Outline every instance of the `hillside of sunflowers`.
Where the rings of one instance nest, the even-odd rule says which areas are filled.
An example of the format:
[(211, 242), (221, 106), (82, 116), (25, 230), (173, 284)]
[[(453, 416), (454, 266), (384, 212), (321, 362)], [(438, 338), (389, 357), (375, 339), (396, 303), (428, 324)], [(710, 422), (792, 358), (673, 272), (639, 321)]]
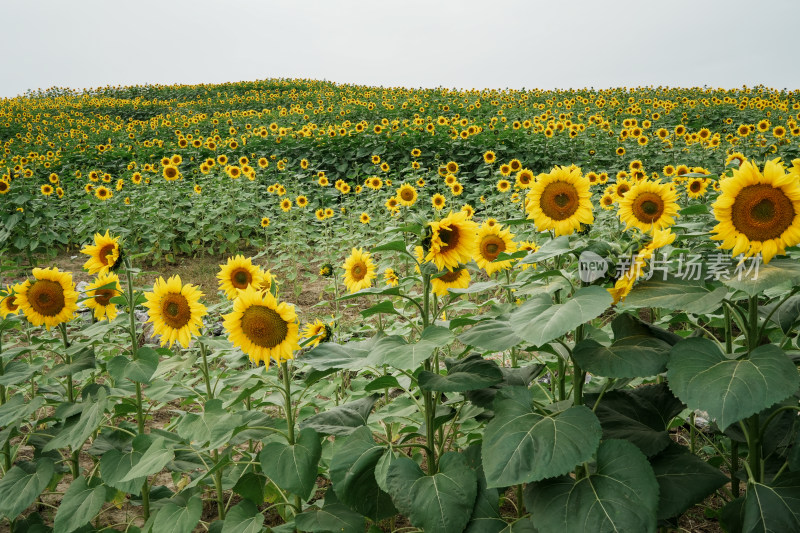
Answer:
[(136, 86), (77, 90), (53, 88), (0, 102), (0, 529), (16, 532), (457, 532), (800, 532), (800, 93), (759, 87), (735, 89), (641, 87), (597, 90), (472, 90), (381, 88), (294, 78), (214, 85)]

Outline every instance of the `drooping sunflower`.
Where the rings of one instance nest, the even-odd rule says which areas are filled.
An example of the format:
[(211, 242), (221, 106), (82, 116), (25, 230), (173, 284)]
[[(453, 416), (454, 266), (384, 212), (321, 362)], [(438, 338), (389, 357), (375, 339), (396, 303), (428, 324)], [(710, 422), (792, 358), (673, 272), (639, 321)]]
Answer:
[(0, 297), (0, 318), (4, 319), (9, 315), (19, 313), (20, 309), (17, 300), (17, 296), (22, 288), (22, 284), (16, 284), (12, 286), (7, 285), (4, 296)]
[(25, 280), (16, 296), (14, 303), (20, 308), (30, 323), (37, 327), (43, 325), (48, 329), (72, 319), (77, 309), (78, 294), (75, 290), (71, 274), (64, 272), (60, 272), (58, 268), (33, 268), (34, 281)]
[(303, 337), (307, 339), (312, 339), (307, 346), (314, 347), (323, 342), (326, 342), (330, 340), (332, 335), (332, 331), (330, 325), (326, 324), (318, 319), (306, 325), (303, 332)]
[(446, 296), (449, 288), (468, 288), (471, 278), (467, 269), (463, 265), (458, 267), (439, 276), (431, 278), (431, 287), (433, 291), (437, 296), (442, 297)]
[(85, 303), (87, 307), (93, 310), (95, 319), (99, 321), (105, 318), (111, 322), (117, 315), (117, 310), (116, 305), (110, 302), (112, 297), (122, 294), (121, 288), (119, 284), (119, 277), (114, 272), (109, 272), (104, 274), (100, 274), (94, 281), (86, 287), (86, 293), (87, 299)]
[(397, 195), (398, 200), (400, 204), (404, 206), (409, 207), (413, 206), (417, 200), (418, 194), (415, 188), (408, 184), (403, 184), (400, 188), (396, 189)]
[(794, 169), (788, 174), (778, 158), (767, 162), (762, 174), (754, 162), (744, 162), (738, 169), (734, 169), (732, 177), (721, 182), (721, 194), (712, 206), (715, 218), (719, 223), (712, 230), (712, 240), (721, 240), (719, 248), (732, 250), (733, 257), (744, 253), (746, 258), (761, 253), (766, 264), (776, 255), (785, 253), (785, 248), (800, 243), (800, 174)]
[(540, 175), (526, 196), (525, 207), (528, 219), (533, 219), (538, 231), (554, 230), (557, 236), (566, 235), (580, 230), (581, 224), (592, 224), (594, 220), (592, 210), (590, 184), (581, 174), (578, 168), (556, 167), (550, 173)]
[(434, 263), (438, 270), (448, 269), (452, 270), (463, 263), (467, 263), (474, 255), (478, 224), (468, 219), (467, 213), (463, 211), (451, 213), (442, 220), (430, 223), (429, 228), (431, 232), (430, 244), (425, 257), (425, 261)]
[(370, 286), (372, 282), (376, 277), (376, 266), (372, 260), (368, 252), (364, 252), (362, 248), (353, 248), (350, 255), (346, 260), (342, 268), (345, 270), (344, 278), (344, 282), (349, 292), (353, 293), (366, 288)]
[(176, 341), (183, 347), (189, 346), (192, 335), (198, 335), (200, 328), (203, 324), (202, 319), (208, 311), (200, 301), (202, 293), (197, 286), (189, 284), (183, 285), (179, 275), (171, 276), (166, 282), (161, 276), (156, 280), (153, 287), (153, 292), (144, 292), (146, 301), (144, 305), (148, 310), (149, 318), (147, 322), (152, 322), (154, 327), (153, 336), (159, 335), (162, 347), (167, 344), (171, 347)]
[(87, 270), (90, 275), (99, 275), (107, 273), (111, 270), (116, 268), (121, 258), (121, 248), (119, 242), (119, 237), (111, 237), (107, 229), (105, 236), (98, 233), (94, 234), (94, 244), (82, 247), (81, 253), (89, 256), (89, 259), (84, 263), (83, 268)]
[(230, 341), (248, 355), (254, 363), (268, 366), (271, 359), (279, 363), (293, 358), (293, 351), (299, 349), (299, 327), (294, 306), (284, 302), (278, 303), (277, 299), (269, 292), (259, 292), (253, 287), (247, 287), (234, 302), (233, 312), (223, 316), (223, 325), (229, 336)]
[(245, 289), (252, 284), (258, 287), (262, 281), (264, 276), (261, 270), (257, 265), (253, 265), (251, 258), (245, 258), (241, 255), (237, 255), (228, 259), (226, 264), (220, 266), (220, 270), (217, 276), (219, 283), (219, 289), (225, 292), (228, 299), (233, 300), (239, 295), (239, 291)]
[(517, 250), (517, 245), (513, 240), (514, 236), (508, 228), (503, 228), (501, 224), (487, 221), (482, 224), (478, 231), (476, 253), (474, 257), (475, 261), (479, 267), (485, 270), (488, 275), (491, 275), (498, 271), (510, 269), (514, 260), (495, 261), (500, 253), (513, 253)]
[(678, 214), (677, 194), (670, 188), (669, 184), (663, 184), (658, 181), (642, 181), (634, 185), (619, 201), (618, 217), (626, 224), (626, 230), (634, 226), (644, 232), (648, 232), (654, 229), (663, 229), (673, 225)]

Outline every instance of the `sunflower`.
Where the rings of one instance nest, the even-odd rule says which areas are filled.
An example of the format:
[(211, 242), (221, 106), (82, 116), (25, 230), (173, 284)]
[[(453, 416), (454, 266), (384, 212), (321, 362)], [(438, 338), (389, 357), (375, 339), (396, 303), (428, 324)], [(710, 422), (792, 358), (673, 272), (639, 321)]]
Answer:
[(501, 224), (486, 222), (481, 225), (478, 231), (476, 253), (474, 258), (479, 268), (483, 268), (489, 276), (501, 270), (506, 270), (511, 268), (513, 260), (495, 261), (500, 253), (515, 253), (517, 244), (513, 241), (514, 236), (508, 228), (503, 228)]
[(350, 294), (366, 288), (371, 285), (372, 280), (376, 278), (376, 267), (371, 258), (369, 252), (364, 252), (362, 248), (357, 249), (353, 248), (351, 254), (346, 260), (342, 268), (345, 269), (344, 282)]
[(378, 155), (373, 155), (371, 158), (371, 162), (376, 165), (380, 164), (381, 160), (380, 156)]
[(328, 178), (324, 175), (318, 177), (318, 184), (321, 186), (325, 187), (329, 186), (330, 183)]
[(496, 160), (496, 156), (495, 152), (491, 151), (488, 151), (483, 154), (484, 163), (489, 164), (493, 164)]
[(634, 284), (637, 279), (645, 275), (646, 260), (651, 258), (657, 249), (672, 243), (675, 239), (676, 235), (669, 230), (654, 229), (653, 234), (653, 238), (646, 246), (641, 249), (633, 259), (629, 268), (615, 283), (614, 287), (606, 290), (612, 295), (614, 304), (618, 303), (626, 298), (632, 289)]
[(424, 261), (433, 262), (439, 271), (445, 268), (449, 270), (457, 268), (459, 264), (468, 262), (474, 255), (476, 243), (477, 224), (469, 219), (467, 213), (463, 211), (451, 213), (443, 219), (429, 224), (431, 235), (430, 244)]
[(223, 316), (223, 323), (231, 342), (249, 356), (254, 363), (268, 366), (271, 359), (279, 363), (293, 358), (293, 351), (299, 348), (299, 329), (296, 312), (293, 306), (284, 302), (278, 303), (277, 299), (269, 292), (259, 292), (253, 287), (247, 287), (234, 302), (233, 312)]
[(177, 341), (182, 347), (188, 347), (192, 335), (199, 335), (199, 328), (203, 325), (202, 318), (207, 312), (206, 307), (199, 302), (202, 294), (196, 286), (189, 284), (183, 285), (179, 275), (171, 276), (166, 282), (161, 276), (156, 280), (153, 287), (153, 292), (144, 292), (145, 300), (144, 306), (148, 308), (149, 318), (147, 322), (153, 322), (154, 329), (153, 336), (157, 335), (161, 336), (160, 343), (163, 347), (168, 343), (170, 347)]
[(712, 240), (722, 241), (718, 248), (731, 249), (733, 257), (743, 253), (748, 257), (761, 253), (766, 264), (776, 255), (785, 253), (785, 248), (800, 243), (800, 173), (795, 169), (787, 174), (779, 159), (766, 162), (763, 174), (753, 162), (745, 162), (738, 169), (734, 169), (732, 177), (721, 182), (721, 194), (713, 205), (714, 216), (719, 223), (712, 230)]
[(607, 210), (613, 210), (613, 206), (615, 201), (615, 199), (613, 195), (607, 192), (608, 193), (604, 193), (600, 200), (600, 205), (602, 209)]
[(323, 221), (326, 219), (325, 212), (326, 211), (322, 208), (317, 208), (319, 209), (315, 210), (315, 215), (318, 220)]
[(56, 267), (44, 269), (35, 267), (32, 272), (35, 279), (33, 282), (27, 280), (22, 284), (14, 302), (22, 311), (30, 323), (37, 327), (43, 325), (48, 329), (72, 319), (77, 309), (78, 294), (75, 290), (71, 274), (59, 271)]
[(220, 270), (217, 276), (219, 283), (219, 289), (225, 292), (228, 299), (233, 300), (238, 296), (240, 290), (243, 290), (251, 285), (259, 286), (264, 276), (261, 270), (257, 265), (253, 265), (250, 258), (246, 259), (240, 254), (228, 259), (226, 264), (220, 266)]
[(516, 159), (512, 159), (509, 163), (510, 170), (513, 172), (516, 172), (522, 169), (522, 164), (520, 160)]
[(419, 148), (415, 148), (410, 151), (412, 157), (419, 157), (421, 154), (421, 150), (417, 149)]
[(334, 210), (331, 208), (326, 208), (324, 211), (325, 218), (332, 218), (334, 215)]
[(359, 218), (360, 222), (365, 225), (370, 223), (371, 219), (368, 213), (364, 212), (363, 211)]
[(530, 188), (534, 180), (534, 175), (532, 171), (528, 169), (521, 169), (516, 175), (515, 183), (516, 187), (522, 189), (526, 189)]
[(104, 186), (99, 186), (95, 191), (95, 196), (99, 199), (103, 201), (107, 200), (113, 196), (111, 190)]
[(10, 190), (10, 185), (7, 181), (3, 180), (0, 180), (0, 194), (7, 194)]
[(170, 164), (164, 167), (162, 172), (165, 180), (170, 181), (174, 181), (180, 179), (180, 173), (179, 169), (175, 166)]
[(270, 224), (270, 219), (267, 217), (262, 217), (260, 224), (261, 224), (261, 227), (265, 228), (269, 226)]
[(306, 196), (302, 195), (298, 196), (297, 196), (295, 201), (298, 207), (301, 208), (305, 208), (308, 204), (308, 200)]
[(502, 164), (499, 169), (502, 176), (506, 177), (510, 175), (512, 171), (510, 165), (506, 164)]
[(431, 287), (433, 291), (437, 296), (442, 297), (446, 296), (449, 288), (459, 289), (468, 288), (471, 277), (466, 268), (462, 266), (458, 267), (439, 276), (431, 278)]
[(551, 173), (540, 175), (526, 196), (525, 207), (528, 219), (532, 219), (539, 231), (555, 230), (556, 236), (566, 235), (579, 230), (582, 224), (591, 224), (594, 220), (592, 212), (590, 185), (589, 181), (582, 176), (578, 168), (555, 167)]
[(444, 196), (438, 193), (437, 193), (432, 196), (431, 200), (433, 208), (438, 211), (444, 208), (445, 204), (446, 204), (446, 200)]
[(17, 296), (22, 288), (22, 284), (16, 284), (12, 286), (7, 285), (6, 288), (5, 295), (0, 298), (0, 318), (4, 319), (9, 315), (16, 314), (20, 311), (19, 304), (17, 300)]
[(119, 283), (119, 277), (113, 272), (98, 275), (93, 283), (89, 284), (86, 288), (86, 296), (85, 305), (89, 308), (94, 310), (94, 318), (99, 321), (105, 318), (109, 321), (113, 321), (117, 314), (117, 310), (116, 305), (110, 302), (111, 298), (122, 293)]
[(726, 166), (731, 165), (739, 166), (746, 161), (745, 157), (742, 153), (738, 152), (734, 152), (727, 156), (725, 163)]
[(469, 204), (467, 203), (462, 206), (460, 210), (461, 211), (467, 214), (467, 219), (472, 219), (475, 213), (475, 209)]
[(463, 192), (463, 185), (457, 182), (450, 187), (451, 193), (455, 196), (460, 196)]
[(53, 186), (49, 184), (45, 184), (41, 186), (40, 191), (41, 189), (41, 194), (45, 196), (49, 196), (53, 194), (54, 190)]
[(399, 278), (396, 273), (392, 268), (387, 268), (384, 272), (384, 279), (387, 285), (393, 287), (397, 286), (399, 282)]
[(303, 337), (310, 340), (308, 346), (314, 347), (322, 342), (326, 342), (330, 340), (332, 333), (331, 327), (318, 319), (306, 325), (303, 332)]
[(710, 181), (705, 178), (691, 178), (686, 184), (687, 196), (692, 199), (697, 199), (702, 197), (706, 194), (708, 187)]
[(618, 178), (615, 189), (615, 193), (619, 199), (623, 198), (630, 190), (632, 186), (631, 182), (626, 179), (622, 179)]
[(458, 173), (459, 169), (459, 164), (454, 161), (450, 161), (445, 165), (448, 172), (452, 174), (454, 174)]
[(292, 206), (292, 202), (288, 199), (283, 199), (280, 205), (281, 209), (285, 212), (289, 212), (291, 210)]
[(413, 206), (417, 200), (418, 194), (415, 188), (408, 184), (403, 184), (400, 188), (396, 189), (397, 194), (397, 198), (400, 204), (404, 206), (409, 207)]
[(334, 272), (333, 265), (329, 263), (324, 263), (320, 268), (319, 275), (325, 277), (329, 277), (333, 276)]
[(83, 268), (87, 270), (90, 275), (100, 275), (105, 274), (117, 267), (121, 257), (121, 250), (119, 242), (119, 237), (111, 237), (107, 229), (105, 236), (98, 233), (94, 234), (94, 244), (85, 246), (81, 249), (81, 253), (89, 256), (89, 259), (84, 263)]
[(657, 181), (642, 181), (634, 185), (619, 201), (618, 217), (626, 224), (626, 230), (632, 227), (638, 228), (645, 233), (655, 229), (664, 229), (675, 223), (675, 218), (678, 214), (677, 194), (670, 188), (669, 184), (663, 184)]
[(498, 191), (504, 193), (509, 191), (511, 187), (511, 183), (508, 180), (502, 179), (498, 181), (496, 186)]

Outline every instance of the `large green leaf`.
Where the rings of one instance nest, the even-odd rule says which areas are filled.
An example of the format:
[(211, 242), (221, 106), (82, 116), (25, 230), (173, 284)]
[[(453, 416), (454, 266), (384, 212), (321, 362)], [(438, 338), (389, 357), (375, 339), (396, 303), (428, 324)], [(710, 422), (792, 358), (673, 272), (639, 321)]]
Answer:
[(663, 341), (671, 346), (684, 339), (683, 337), (654, 325), (643, 321), (637, 317), (630, 313), (620, 313), (614, 319), (611, 324), (614, 338), (618, 340), (626, 337), (643, 336), (653, 337)]
[(759, 307), (759, 314), (764, 317), (771, 315), (770, 320), (779, 326), (784, 333), (789, 333), (793, 325), (800, 317), (800, 294), (795, 294), (787, 299), (780, 307), (776, 308), (780, 302), (777, 301), (767, 305)]
[(723, 430), (731, 424), (767, 408), (797, 391), (800, 381), (797, 370), (787, 356), (775, 345), (760, 346), (751, 352), (748, 358), (730, 359), (724, 355), (715, 342), (701, 338), (689, 338), (675, 345), (671, 352), (668, 367), (668, 380), (671, 390), (691, 409), (706, 410)]
[(377, 366), (389, 365), (400, 370), (415, 370), (423, 362), (431, 357), (435, 349), (442, 347), (451, 343), (454, 338), (449, 329), (439, 326), (428, 326), (416, 342), (407, 343), (399, 336), (385, 337), (377, 342), (370, 353), (369, 360), (370, 364)]
[(230, 439), (237, 427), (243, 424), (242, 418), (237, 414), (224, 410), (221, 399), (212, 399), (205, 403), (203, 414), (185, 413), (175, 428), (175, 432), (183, 439), (195, 446), (204, 447), (215, 449), (225, 445)]
[(489, 410), (493, 409), (493, 404), (496, 393), (503, 388), (510, 386), (517, 386), (528, 387), (533, 380), (547, 367), (543, 364), (531, 364), (523, 367), (515, 368), (510, 368), (500, 367), (503, 377), (503, 381), (499, 384), (482, 389), (471, 391), (466, 391), (465, 396), (469, 401), (479, 407)]
[(330, 342), (326, 342), (318, 345), (303, 356), (302, 360), (316, 370), (343, 369), (359, 369), (364, 367), (367, 356), (370, 354), (369, 348), (364, 347), (362, 343), (349, 343), (342, 345)]
[(77, 423), (65, 426), (63, 430), (44, 447), (43, 451), (48, 451), (68, 446), (73, 450), (80, 449), (84, 442), (96, 431), (103, 421), (105, 410), (108, 404), (106, 392), (104, 388), (100, 388), (95, 396), (91, 396), (92, 400), (86, 400), (89, 405), (84, 405), (79, 419)]
[(540, 346), (559, 337), (603, 313), (612, 304), (612, 298), (608, 291), (601, 287), (595, 286), (588, 286), (580, 289), (563, 304), (553, 304), (548, 296), (544, 295), (532, 298), (523, 304), (511, 314), (510, 323), (518, 336), (536, 346)]
[(314, 429), (307, 427), (300, 431), (294, 445), (281, 442), (272, 442), (265, 445), (259, 456), (263, 472), (280, 488), (307, 499), (315, 487), (315, 483), (317, 475), (317, 467), (321, 454), (321, 448), (319, 436)]
[(138, 436), (134, 440), (134, 448), (129, 452), (123, 452), (116, 449), (111, 449), (103, 454), (100, 461), (100, 470), (102, 478), (105, 484), (123, 492), (138, 495), (147, 476), (142, 476), (138, 478), (127, 481), (122, 481), (137, 462), (138, 463), (151, 440), (147, 434)]
[(662, 520), (680, 515), (693, 505), (701, 501), (716, 490), (726, 484), (730, 480), (718, 469), (713, 467), (678, 444), (671, 442), (667, 448), (656, 456), (649, 459), (659, 485), (659, 495), (658, 518)]
[(374, 394), (355, 401), (329, 408), (300, 422), (300, 428), (311, 428), (321, 434), (326, 435), (347, 436), (354, 432), (356, 428), (366, 425), (370, 413), (374, 404), (381, 395)]
[(430, 391), (451, 392), (461, 392), (484, 388), (502, 382), (503, 374), (496, 362), (484, 359), (479, 355), (473, 355), (462, 361), (453, 362), (449, 366), (447, 376), (422, 370), (418, 375), (418, 382), (421, 389)]
[(159, 363), (159, 355), (154, 349), (147, 347), (143, 347), (138, 350), (136, 359), (131, 359), (126, 356), (118, 356), (112, 359), (108, 364), (108, 371), (115, 379), (126, 378), (132, 381), (142, 383), (149, 384), (152, 377), (156, 371)]
[[(681, 412), (684, 407), (683, 403), (672, 394), (666, 384), (656, 384), (643, 386), (628, 390), (624, 389), (611, 391), (602, 396), (599, 403), (594, 410), (601, 423), (604, 439), (622, 439), (637, 445), (645, 455), (650, 456), (660, 452), (670, 444), (671, 440), (667, 431), (671, 420)], [(594, 406), (598, 395), (585, 395), (586, 405)]]
[(575, 406), (555, 415), (544, 416), (535, 410), (532, 403), (532, 391), (522, 387), (506, 387), (497, 393), (494, 403), (495, 417), (486, 425), (482, 450), (483, 468), (489, 487), (501, 487), (539, 480), (568, 473), (576, 465), (590, 459), (597, 448), (601, 437), (601, 426), (596, 416), (586, 406)]
[[(754, 296), (765, 290), (780, 284), (797, 285), (800, 281), (800, 263), (796, 259), (784, 258), (775, 258), (767, 264), (759, 264), (757, 273), (754, 267), (750, 273), (741, 275), (742, 280), (737, 276), (733, 276), (729, 279), (723, 281), (724, 284), (734, 289), (743, 291), (750, 296)], [(751, 259), (747, 261), (755, 261), (755, 259)]]
[(365, 520), (363, 516), (351, 510), (337, 499), (334, 491), (330, 489), (326, 492), (322, 508), (310, 507), (294, 518), (298, 531), (315, 532), (363, 533)]
[(800, 531), (800, 473), (793, 472), (783, 474), (776, 482), (769, 485), (758, 483), (749, 484), (744, 503), (744, 518), (742, 526), (743, 533), (778, 533), (794, 531)]
[(644, 455), (631, 443), (617, 439), (602, 442), (597, 452), (597, 470), (578, 480), (565, 476), (545, 480), (527, 485), (525, 492), (526, 507), (531, 512), (534, 525), (539, 531), (571, 533), (623, 532), (651, 533), (656, 531), (658, 498), (658, 484), (652, 469)]
[(520, 264), (531, 264), (539, 262), (571, 252), (573, 249), (569, 236), (561, 236), (546, 242), (535, 252), (529, 255), (520, 261)]
[(57, 510), (54, 522), (54, 533), (70, 533), (93, 520), (102, 507), (105, 501), (106, 489), (96, 478), (89, 484), (83, 476), (79, 476), (69, 486)]
[(376, 445), (369, 428), (361, 427), (341, 443), (337, 442), (331, 462), (330, 477), (336, 495), (340, 501), (352, 509), (376, 521), (394, 515), (396, 511), (389, 495), (378, 487), (375, 475), (376, 465), (386, 450), (385, 446)]
[(507, 525), (500, 512), (499, 499), (499, 489), (488, 487), (482, 467), (480, 445), (472, 445), (463, 452), (470, 467), (476, 472), (478, 481), (478, 489), (475, 503), (470, 520), (464, 533), (500, 533)]
[(387, 483), (393, 500), (401, 513), (407, 516), (413, 525), (422, 529), (427, 533), (462, 533), (469, 520), (473, 510), (477, 493), (477, 475), (468, 465), (464, 456), (454, 452), (449, 452), (442, 455), (439, 460), (439, 472), (432, 476), (426, 475), (415, 461), (402, 456), (391, 464), (387, 477)]
[(583, 370), (603, 377), (620, 378), (646, 377), (656, 375), (665, 370), (671, 346), (665, 342), (654, 337), (642, 336), (636, 336), (619, 339), (609, 346), (604, 346), (592, 339), (584, 339), (577, 344), (573, 351), (573, 356)]
[(179, 495), (170, 500), (159, 509), (154, 521), (152, 531), (156, 532), (161, 531), (169, 531), (172, 533), (190, 533), (192, 532), (202, 516), (203, 504), (202, 498), (198, 495), (191, 496), (187, 499)]
[(41, 407), (45, 399), (41, 396), (35, 396), (31, 401), (27, 401), (24, 394), (20, 393), (10, 397), (7, 402), (0, 407), (0, 427), (4, 428), (25, 419), (34, 412)]
[(458, 340), (462, 343), (468, 346), (473, 346), (488, 351), (504, 351), (520, 343), (522, 339), (516, 335), (507, 319), (494, 318), (479, 322), (458, 336)]
[(156, 437), (150, 444), (145, 447), (145, 443), (137, 438), (133, 444), (135, 450), (141, 446), (143, 453), (139, 459), (121, 480), (122, 482), (136, 480), (160, 472), (174, 457), (174, 452), (166, 446), (164, 437)]
[(705, 314), (712, 313), (719, 308), (728, 291), (725, 287), (707, 288), (704, 282), (694, 282), (673, 277), (668, 277), (667, 280), (657, 279), (648, 280), (638, 283), (624, 300), (624, 307), (630, 307), (634, 308), (645, 307), (660, 308), (684, 311), (696, 314)]
[(54, 474), (54, 465), (51, 459), (42, 456), (35, 462), (21, 462), (11, 468), (0, 481), (0, 516), (4, 516), (12, 520), (32, 504), (47, 486)]
[(229, 510), (224, 521), (221, 533), (261, 533), (265, 519), (264, 515), (259, 512), (257, 507), (249, 500), (244, 500)]

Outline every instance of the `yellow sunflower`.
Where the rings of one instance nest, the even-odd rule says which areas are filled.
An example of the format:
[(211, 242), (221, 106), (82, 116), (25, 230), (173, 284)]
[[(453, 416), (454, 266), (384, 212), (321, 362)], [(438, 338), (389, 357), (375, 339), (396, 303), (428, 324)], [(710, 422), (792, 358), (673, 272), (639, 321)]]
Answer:
[(446, 296), (449, 288), (468, 288), (471, 278), (469, 273), (465, 267), (461, 266), (447, 272), (440, 276), (431, 278), (431, 287), (433, 291), (437, 296), (442, 297)]
[(230, 341), (248, 355), (254, 363), (268, 366), (271, 359), (279, 363), (293, 358), (293, 351), (299, 349), (299, 327), (294, 306), (284, 302), (278, 303), (277, 299), (269, 292), (259, 292), (252, 286), (244, 290), (234, 302), (233, 312), (223, 316), (223, 325), (228, 333)]
[(513, 240), (514, 236), (508, 228), (503, 228), (501, 224), (487, 221), (481, 225), (478, 231), (476, 253), (474, 257), (475, 261), (479, 267), (484, 269), (489, 276), (501, 270), (506, 270), (511, 268), (513, 260), (495, 261), (500, 253), (514, 253), (518, 247)]
[(148, 322), (152, 322), (154, 326), (153, 336), (157, 335), (161, 337), (160, 342), (163, 347), (169, 342), (170, 348), (176, 341), (184, 347), (189, 347), (191, 335), (198, 335), (200, 328), (203, 324), (202, 319), (208, 310), (200, 301), (202, 294), (196, 286), (189, 284), (183, 285), (179, 275), (171, 276), (166, 282), (161, 276), (154, 283), (153, 292), (144, 292), (145, 300), (144, 306), (148, 308), (149, 316)]
[(98, 275), (94, 282), (93, 282), (86, 287), (86, 293), (87, 299), (85, 303), (87, 307), (93, 310), (95, 319), (99, 321), (105, 318), (109, 321), (115, 320), (117, 313), (116, 305), (110, 302), (112, 297), (122, 294), (121, 288), (119, 284), (119, 277), (113, 272)]
[(12, 286), (7, 285), (6, 288), (5, 295), (0, 298), (0, 318), (5, 319), (8, 315), (17, 314), (20, 310), (17, 300), (17, 296), (22, 288), (22, 284), (16, 284)]
[(566, 235), (579, 230), (582, 224), (592, 224), (594, 220), (592, 210), (590, 185), (589, 181), (582, 176), (578, 168), (556, 167), (548, 174), (540, 175), (526, 196), (525, 207), (528, 219), (532, 219), (539, 231), (554, 230), (556, 236)]
[(609, 193), (604, 193), (600, 200), (600, 205), (603, 210), (613, 210), (613, 206), (615, 201), (615, 199), (613, 195)]
[(430, 244), (425, 261), (434, 263), (439, 271), (445, 268), (451, 271), (462, 263), (466, 263), (475, 255), (474, 251), (476, 244), (477, 224), (469, 219), (466, 212), (458, 211), (450, 214), (442, 220), (429, 223), (431, 233)]
[(747, 161), (733, 171), (733, 176), (721, 182), (721, 193), (713, 205), (714, 216), (719, 223), (712, 230), (712, 240), (722, 241), (718, 248), (732, 249), (732, 256), (743, 254), (748, 257), (761, 253), (766, 264), (776, 255), (785, 253), (785, 248), (800, 243), (800, 173), (795, 169), (787, 174), (779, 159), (766, 162), (763, 174), (754, 163)]
[(697, 199), (703, 197), (706, 193), (708, 188), (709, 182), (706, 178), (692, 178), (685, 184), (686, 188), (687, 196), (692, 199)]
[(303, 337), (307, 339), (314, 339), (307, 346), (314, 347), (321, 343), (330, 340), (332, 332), (331, 327), (318, 319), (306, 325), (303, 331)]
[(418, 194), (415, 188), (408, 184), (403, 184), (400, 188), (396, 189), (397, 194), (397, 198), (400, 204), (404, 206), (409, 207), (413, 206), (417, 200)]
[(360, 222), (363, 224), (369, 224), (371, 220), (369, 214), (363, 211), (359, 218)]
[(344, 282), (350, 294), (366, 288), (370, 286), (372, 281), (376, 278), (376, 267), (368, 252), (364, 252), (362, 248), (357, 249), (353, 248), (351, 254), (346, 260), (342, 268), (345, 270), (344, 278)]
[(674, 224), (678, 213), (677, 194), (670, 188), (669, 184), (663, 184), (657, 181), (644, 181), (634, 184), (629, 191), (619, 201), (618, 217), (626, 224), (626, 230), (634, 226), (644, 232), (648, 232), (654, 229), (663, 229)]
[(280, 206), (283, 211), (286, 212), (290, 211), (292, 207), (292, 203), (291, 200), (287, 199), (283, 199), (281, 202)]
[(394, 287), (398, 285), (399, 281), (399, 278), (396, 273), (392, 268), (386, 268), (384, 272), (384, 279), (387, 285)]
[(20, 308), (30, 323), (37, 327), (43, 325), (48, 329), (72, 319), (77, 309), (78, 294), (75, 290), (71, 274), (64, 272), (59, 272), (59, 268), (34, 268), (32, 271), (35, 281), (25, 280), (16, 296), (14, 303)]
[(444, 208), (445, 204), (446, 204), (446, 200), (444, 196), (438, 193), (437, 193), (432, 196), (431, 200), (433, 208), (438, 211)]
[(90, 275), (99, 275), (107, 273), (116, 266), (121, 257), (121, 250), (119, 242), (119, 237), (111, 237), (107, 229), (105, 236), (98, 233), (94, 234), (94, 245), (88, 245), (81, 249), (81, 253), (89, 256), (89, 259), (84, 263), (83, 268), (87, 270)]
[(637, 279), (645, 275), (646, 261), (651, 258), (657, 249), (672, 243), (677, 236), (669, 230), (655, 229), (653, 232), (653, 238), (646, 246), (641, 249), (633, 259), (629, 268), (615, 283), (614, 287), (606, 290), (612, 295), (614, 304), (618, 303), (626, 298), (632, 289)]
[(483, 154), (484, 163), (489, 164), (493, 164), (496, 160), (496, 156), (495, 152), (491, 151), (488, 151)]
[(239, 295), (239, 291), (245, 289), (252, 284), (258, 287), (263, 280), (264, 275), (258, 266), (252, 264), (251, 258), (245, 258), (240, 254), (228, 259), (226, 264), (220, 266), (220, 270), (217, 276), (219, 283), (219, 289), (225, 292), (228, 299), (233, 300)]

